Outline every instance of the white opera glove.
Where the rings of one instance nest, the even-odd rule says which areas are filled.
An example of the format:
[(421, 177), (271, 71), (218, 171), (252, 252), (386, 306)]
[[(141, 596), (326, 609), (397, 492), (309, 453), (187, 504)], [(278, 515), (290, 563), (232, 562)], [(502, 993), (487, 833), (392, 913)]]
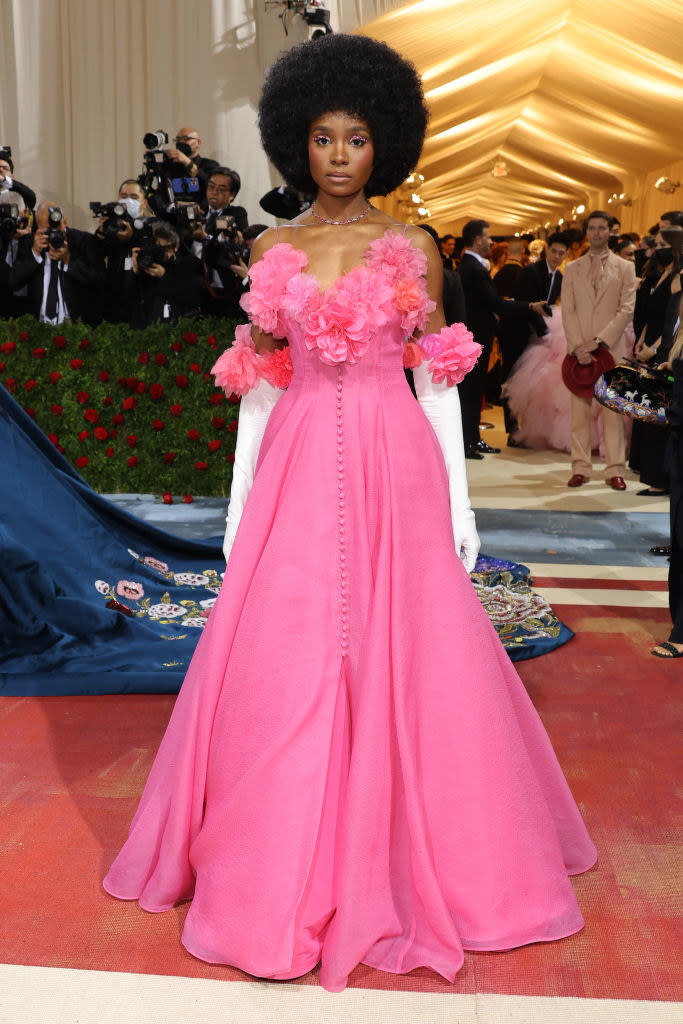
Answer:
[(414, 383), (419, 403), (434, 431), (441, 448), (448, 475), (452, 527), (456, 551), (463, 562), (468, 573), (473, 572), (480, 547), (480, 540), (476, 530), (475, 517), (469, 499), (459, 394), (456, 386), (448, 386), (445, 380), (436, 384), (432, 379), (429, 362), (425, 360), (419, 366), (413, 367)]
[(231, 490), (226, 520), (226, 528), (223, 546), (223, 552), (227, 563), (247, 499), (254, 480), (257, 461), (264, 434), (271, 412), (284, 391), (272, 385), (261, 377), (256, 384), (241, 399)]

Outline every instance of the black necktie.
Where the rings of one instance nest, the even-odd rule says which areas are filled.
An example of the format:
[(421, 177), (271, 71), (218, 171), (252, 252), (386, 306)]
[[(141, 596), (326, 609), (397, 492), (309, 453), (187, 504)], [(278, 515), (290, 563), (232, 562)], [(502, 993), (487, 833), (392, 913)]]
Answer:
[(47, 319), (52, 320), (56, 319), (58, 310), (58, 263), (48, 257), (50, 271), (50, 275), (47, 293), (45, 311), (45, 315)]

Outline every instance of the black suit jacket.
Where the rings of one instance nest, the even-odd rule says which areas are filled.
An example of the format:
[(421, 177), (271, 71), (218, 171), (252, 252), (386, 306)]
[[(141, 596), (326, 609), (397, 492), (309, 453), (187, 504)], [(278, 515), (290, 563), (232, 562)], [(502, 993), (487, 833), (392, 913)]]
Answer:
[[(248, 227), (248, 216), (245, 208), (238, 206), (234, 206), (231, 204), (216, 212), (218, 217), (231, 217), (235, 220), (238, 231), (242, 232)], [(205, 212), (209, 210), (208, 204), (204, 204)]]
[(465, 323), (466, 307), (462, 283), (457, 273), (444, 267), (443, 305), (446, 324), (450, 326), (455, 323)]
[(497, 315), (503, 315), (507, 313), (528, 313), (529, 303), (525, 301), (506, 299), (499, 295), (488, 271), (472, 254), (464, 253), (458, 267), (458, 271), (464, 291), (466, 307), (466, 326), (472, 332), (475, 341), (486, 348), (492, 345), (497, 323)]
[[(90, 325), (100, 323), (100, 294), (102, 275), (104, 268), (103, 261), (99, 258), (91, 234), (67, 227), (66, 231), (70, 252), (69, 268), (62, 276), (62, 292), (71, 320), (79, 319)], [(42, 305), (44, 272), (44, 261), (49, 258), (45, 253), (39, 262), (32, 253), (33, 235), (20, 238), (16, 259), (9, 276), (9, 287), (15, 291), (27, 284), (29, 312), (38, 319)]]
[[(123, 295), (127, 318), (132, 328), (142, 329), (157, 321), (164, 320), (174, 322), (181, 317), (198, 315), (206, 305), (207, 294), (201, 262), (191, 254), (180, 250), (175, 261), (166, 266), (166, 272), (162, 278), (151, 277), (142, 271), (135, 273), (131, 270), (124, 273)], [(164, 318), (164, 309), (168, 305), (168, 316)]]
[(11, 189), (22, 197), (27, 208), (33, 210), (36, 203), (36, 196), (35, 192), (23, 183), (10, 176), (12, 181), (12, 185)]
[(554, 276), (551, 294), (547, 295), (550, 285), (550, 275), (546, 260), (542, 259), (523, 268), (518, 278), (517, 289), (513, 294), (520, 299), (525, 299), (532, 302), (539, 301), (548, 301), (549, 305), (554, 305), (561, 292), (562, 278), (561, 272), (557, 270)]

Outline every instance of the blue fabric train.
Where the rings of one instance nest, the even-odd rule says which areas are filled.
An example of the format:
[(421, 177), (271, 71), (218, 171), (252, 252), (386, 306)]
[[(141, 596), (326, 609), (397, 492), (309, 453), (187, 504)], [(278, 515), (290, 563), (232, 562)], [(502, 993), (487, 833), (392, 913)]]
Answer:
[(10, 396), (0, 386), (0, 442), (2, 482), (0, 493), (0, 693), (8, 695), (73, 694), (133, 692), (177, 692), (225, 570), (219, 539), (207, 542), (181, 540), (133, 517), (93, 491)]

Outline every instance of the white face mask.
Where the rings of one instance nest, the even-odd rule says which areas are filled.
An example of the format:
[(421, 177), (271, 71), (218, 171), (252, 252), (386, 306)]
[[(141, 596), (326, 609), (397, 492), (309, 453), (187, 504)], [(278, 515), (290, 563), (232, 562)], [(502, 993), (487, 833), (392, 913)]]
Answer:
[(141, 201), (132, 197), (127, 197), (118, 201), (126, 207), (127, 211), (132, 218), (135, 218), (139, 216), (141, 208)]

